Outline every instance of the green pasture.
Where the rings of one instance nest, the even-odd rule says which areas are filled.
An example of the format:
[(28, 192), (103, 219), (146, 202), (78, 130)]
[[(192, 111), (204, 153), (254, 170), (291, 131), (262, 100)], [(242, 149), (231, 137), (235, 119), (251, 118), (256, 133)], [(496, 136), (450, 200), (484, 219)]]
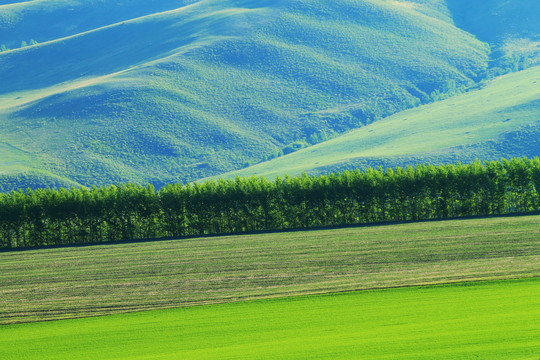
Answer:
[(0, 358), (5, 359), (277, 359), (452, 359), (486, 359), (537, 360), (540, 355), (540, 279), (535, 279), (456, 284), (451, 286), (428, 286), (277, 299), (144, 312), (91, 318), (4, 326), (0, 328)]
[(530, 277), (540, 277), (540, 216), (531, 216), (424, 222), (390, 225), (232, 236), (222, 236), (136, 243), (130, 243), (6, 252), (0, 252), (0, 324), (68, 318), (205, 304), (377, 288)]

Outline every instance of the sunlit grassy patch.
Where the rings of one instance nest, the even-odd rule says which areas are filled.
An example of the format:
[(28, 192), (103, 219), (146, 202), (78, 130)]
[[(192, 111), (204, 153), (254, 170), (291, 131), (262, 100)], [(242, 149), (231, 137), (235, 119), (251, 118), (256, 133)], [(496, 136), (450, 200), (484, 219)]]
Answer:
[(540, 280), (536, 279), (492, 282), (446, 286), (418, 287), (258, 301), (170, 310), (162, 310), (132, 314), (7, 326), (0, 327), (0, 358), (5, 359), (269, 359), (453, 359), (537, 359), (540, 352)]

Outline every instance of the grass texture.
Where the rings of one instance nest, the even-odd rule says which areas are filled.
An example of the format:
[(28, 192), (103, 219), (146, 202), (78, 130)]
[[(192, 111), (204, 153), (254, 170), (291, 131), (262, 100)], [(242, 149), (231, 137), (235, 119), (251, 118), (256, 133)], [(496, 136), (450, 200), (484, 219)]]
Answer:
[(488, 282), (447, 286), (418, 287), (279, 299), (146, 312), (93, 318), (6, 326), (0, 327), (0, 357), (5, 360), (18, 359), (260, 359), (396, 359), (524, 359), (537, 359), (540, 353), (540, 279)]
[(0, 324), (90, 316), (154, 309), (309, 294), (391, 287), (540, 276), (540, 216), (525, 216), (412, 223), (405, 224), (324, 230), (197, 238), (166, 241), (19, 251), (0, 253)]

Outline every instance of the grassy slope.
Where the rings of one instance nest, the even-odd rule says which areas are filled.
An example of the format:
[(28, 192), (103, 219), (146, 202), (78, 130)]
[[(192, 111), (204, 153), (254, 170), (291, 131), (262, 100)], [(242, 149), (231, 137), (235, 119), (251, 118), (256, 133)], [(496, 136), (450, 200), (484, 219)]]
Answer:
[(303, 172), (315, 173), (354, 167), (381, 166), (391, 166), (426, 162), (435, 163), (455, 161), (472, 161), (476, 158), (486, 160), (517, 156), (540, 156), (540, 145), (538, 141), (540, 134), (540, 65), (524, 71), (507, 75), (490, 82), (480, 90), (472, 91), (452, 98), (399, 113), (331, 140), (267, 162), (224, 175), (230, 177), (238, 175), (243, 176), (254, 174), (272, 177), (285, 174), (294, 175)]
[(202, 304), (374, 288), (540, 276), (540, 216), (516, 217), (418, 223), (358, 228), (190, 239), (170, 241), (53, 249), (0, 253), (0, 324), (86, 316)]
[[(318, 132), (342, 132), (419, 103), (434, 90), (443, 88), (451, 78), (458, 84), (470, 84), (487, 67), (487, 46), (454, 26), (444, 2), (349, 1), (291, 1), (204, 0), (178, 9), (170, 9), (190, 2), (149, 2), (142, 7), (136, 0), (128, 2), (92, 1), (97, 15), (87, 14), (89, 5), (75, 4), (72, 11), (82, 16), (68, 17), (58, 0), (40, 0), (1, 8), (15, 20), (0, 22), (0, 28), (13, 39), (28, 23), (46, 25), (50, 18), (62, 18), (61, 25), (46, 30), (36, 46), (0, 53), (0, 77), (3, 81), (0, 96), (0, 140), (31, 154), (33, 163), (20, 159), (21, 164), (39, 170), (47, 169), (56, 174), (84, 184), (124, 181), (156, 182), (188, 180), (241, 167), (248, 160), (256, 160), (294, 141)], [(32, 31), (25, 29), (24, 37), (30, 37)], [(65, 19), (78, 19), (72, 25)], [(102, 19), (94, 24), (91, 20), (96, 17)]]
[(538, 278), (524, 281), (505, 281), (449, 286), (381, 290), (345, 294), (294, 298), (156, 311), (94, 318), (0, 327), (0, 358), (5, 359), (258, 359), (387, 359), (391, 358), (408, 359), (537, 359), (540, 349), (540, 282)]

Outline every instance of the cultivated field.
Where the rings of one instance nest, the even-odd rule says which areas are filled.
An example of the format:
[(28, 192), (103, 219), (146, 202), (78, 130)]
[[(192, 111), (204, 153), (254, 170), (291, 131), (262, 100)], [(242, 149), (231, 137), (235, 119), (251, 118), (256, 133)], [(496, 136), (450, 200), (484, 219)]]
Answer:
[(465, 220), (442, 221), (326, 230), (199, 238), (167, 241), (21, 251), (0, 253), (0, 324), (90, 316), (124, 312), (306, 294), (318, 294), (354, 290), (471, 281), (534, 277), (540, 276), (540, 216), (523, 216)]
[(357, 292), (334, 295), (298, 297), (126, 314), (93, 318), (4, 326), (0, 328), (0, 359), (276, 359), (453, 359), (538, 359), (540, 352), (540, 279), (470, 283), (448, 286), (432, 286)]

